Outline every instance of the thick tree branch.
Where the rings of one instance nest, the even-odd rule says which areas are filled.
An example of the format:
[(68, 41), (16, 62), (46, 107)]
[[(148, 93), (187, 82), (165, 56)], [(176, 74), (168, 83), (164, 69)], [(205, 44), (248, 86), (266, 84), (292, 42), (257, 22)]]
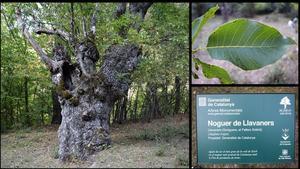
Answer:
[[(120, 18), (124, 13), (125, 15), (127, 3), (119, 3), (116, 10), (114, 14), (114, 19), (117, 19)], [(120, 36), (124, 38), (126, 38), (127, 33), (128, 29), (127, 31), (125, 26), (122, 26), (119, 31), (118, 33), (119, 35)]]
[(126, 10), (126, 7), (127, 3), (119, 3), (119, 5), (118, 5), (116, 10), (114, 16), (115, 19), (119, 18), (121, 15), (125, 14)]
[(148, 10), (151, 6), (154, 3), (148, 2), (146, 3), (130, 3), (129, 8), (130, 13), (137, 14), (139, 14), (143, 20)]
[(141, 28), (141, 23), (139, 22), (143, 22), (145, 16), (148, 10), (153, 3), (130, 3), (129, 8), (130, 13), (131, 13), (135, 15), (140, 16), (141, 20), (142, 21), (135, 22), (133, 26), (133, 28), (137, 30), (139, 32)]
[(8, 16), (6, 16), (4, 11), (1, 12), (4, 18), (4, 20), (6, 24), (9, 31), (9, 32), (14, 40), (16, 39), (14, 34), (12, 30), (12, 24), (9, 23), (7, 17)]
[[(141, 20), (137, 20), (133, 25), (130, 25), (139, 32), (141, 27), (141, 23), (139, 22), (143, 22), (145, 16), (148, 10), (153, 3), (130, 3), (129, 6), (129, 12), (134, 15), (140, 16)], [(119, 3), (115, 12), (114, 17), (116, 19), (120, 18), (124, 13), (125, 15), (127, 3)], [(123, 26), (122, 26), (119, 31), (119, 33), (118, 33), (121, 37), (126, 38), (128, 30), (129, 29)]]
[(53, 60), (50, 59), (43, 50), (37, 42), (36, 42), (25, 28), (25, 25), (21, 17), (21, 13), (20, 9), (17, 8), (16, 11), (17, 21), (19, 25), (20, 30), (24, 36), (32, 46), (37, 53), (39, 54), (41, 61), (45, 63), (51, 71), (52, 70), (54, 69), (54, 64)]

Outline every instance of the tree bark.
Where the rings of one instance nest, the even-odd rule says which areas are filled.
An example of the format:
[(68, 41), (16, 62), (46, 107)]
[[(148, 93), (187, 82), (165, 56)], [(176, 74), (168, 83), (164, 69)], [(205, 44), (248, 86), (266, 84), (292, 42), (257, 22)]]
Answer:
[[(104, 62), (98, 74), (94, 74), (90, 76), (80, 76), (76, 72), (76, 68), (69, 68), (62, 72), (63, 76), (61, 76), (66, 78), (58, 84), (59, 99), (62, 107), (62, 122), (58, 132), (59, 132), (59, 139), (60, 143), (59, 148), (59, 155), (60, 159), (64, 160), (68, 158), (72, 155), (81, 159), (85, 159), (87, 156), (95, 151), (104, 149), (107, 146), (111, 144), (109, 129), (109, 115), (116, 100), (125, 95), (130, 85), (130, 77), (125, 77), (126, 81), (121, 80), (117, 78), (121, 72), (127, 74), (136, 67), (138, 58), (140, 54), (140, 49), (134, 45), (126, 45), (124, 46), (112, 46), (106, 53)], [(69, 81), (68, 78), (72, 78)], [(74, 70), (70, 72), (69, 70)]]
[(122, 118), (122, 113), (121, 109), (122, 99), (120, 99), (116, 102), (115, 106), (116, 110), (115, 108), (115, 123), (121, 124), (122, 123), (121, 116)]
[(28, 98), (28, 78), (29, 77), (25, 76), (24, 81), (24, 89), (25, 105), (26, 121), (27, 122), (25, 122), (27, 126), (31, 126), (31, 121), (29, 109)]
[(153, 107), (154, 107), (153, 114), (154, 115), (153, 118), (159, 118), (161, 117), (161, 113), (160, 108), (159, 101), (157, 93), (157, 87), (155, 87), (153, 94), (153, 102), (154, 100)]
[(142, 111), (144, 116), (144, 120), (148, 121), (146, 122), (151, 122), (151, 119), (160, 117), (160, 108), (158, 99), (157, 94), (157, 86), (155, 84), (151, 83), (150, 82), (147, 86), (145, 100), (143, 106), (143, 111)]
[(128, 109), (127, 111), (128, 97), (128, 95), (127, 97), (128, 91), (126, 95), (126, 97), (125, 95), (122, 99), (122, 106), (121, 104), (122, 108), (121, 106), (122, 114), (122, 121), (123, 123), (126, 119)]
[(139, 85), (137, 88), (137, 91), (134, 104), (133, 112), (134, 116), (133, 114), (133, 120), (136, 121), (137, 119), (137, 109), (138, 103), (139, 89)]
[(180, 91), (180, 80), (179, 76), (176, 76), (175, 79), (175, 103), (174, 110), (174, 114), (178, 114), (180, 109), (180, 94), (181, 96)]
[(52, 110), (53, 114), (51, 124), (61, 124), (62, 117), (61, 114), (61, 110), (62, 110), (60, 106), (59, 100), (58, 99), (58, 95), (55, 90), (52, 90)]
[(116, 114), (120, 111), (118, 111), (119, 107), (118, 108), (118, 103), (116, 103), (113, 107), (113, 123), (116, 123), (117, 122), (118, 114)]
[(127, 104), (125, 106), (126, 111), (125, 112), (124, 121), (125, 121), (129, 120), (132, 116), (133, 115), (129, 116), (129, 112), (131, 112), (132, 100), (132, 96), (134, 95), (132, 95), (126, 98), (127, 100)]
[(171, 106), (170, 102), (171, 98), (169, 98), (168, 87), (168, 82), (166, 79), (164, 83), (163, 83), (161, 87), (162, 87), (161, 97), (160, 102), (162, 103), (161, 110), (164, 113), (162, 114), (166, 114), (169, 115), (171, 110)]

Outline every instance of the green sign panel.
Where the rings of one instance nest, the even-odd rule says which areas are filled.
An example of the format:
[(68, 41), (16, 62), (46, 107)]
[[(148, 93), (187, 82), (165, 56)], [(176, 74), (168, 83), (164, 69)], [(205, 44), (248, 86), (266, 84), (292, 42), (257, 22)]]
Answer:
[(197, 95), (196, 107), (197, 109), (197, 137), (198, 163), (202, 164), (217, 163), (285, 163), (294, 161), (294, 138), (295, 94), (287, 94), (281, 93), (279, 94), (203, 94)]

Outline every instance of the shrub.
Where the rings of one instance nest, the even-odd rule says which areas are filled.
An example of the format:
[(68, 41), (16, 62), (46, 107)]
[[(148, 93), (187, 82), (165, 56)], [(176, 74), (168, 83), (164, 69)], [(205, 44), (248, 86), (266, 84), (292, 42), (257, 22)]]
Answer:
[(166, 147), (162, 146), (160, 146), (159, 150), (154, 154), (157, 156), (164, 156), (165, 154)]
[(52, 153), (52, 157), (55, 159), (58, 159), (59, 157), (59, 152), (58, 154), (59, 151), (58, 146), (55, 146), (53, 149)]
[(273, 5), (272, 5), (269, 3), (255, 3), (254, 7), (256, 15), (257, 14), (266, 14), (270, 13), (274, 11), (274, 9)]

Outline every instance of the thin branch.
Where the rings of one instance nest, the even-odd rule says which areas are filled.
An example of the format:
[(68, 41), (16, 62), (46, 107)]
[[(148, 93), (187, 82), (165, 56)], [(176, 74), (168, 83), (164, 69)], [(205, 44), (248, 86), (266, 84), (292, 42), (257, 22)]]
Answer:
[(75, 26), (74, 13), (74, 9), (73, 5), (75, 4), (71, 3), (71, 10), (70, 8), (71, 15), (71, 19), (70, 24), (72, 36), (75, 36)]
[(69, 34), (68, 33), (61, 30), (55, 29), (51, 30), (45, 29), (39, 29), (35, 31), (35, 33), (40, 34), (44, 33), (45, 34), (53, 35), (57, 35), (61, 38), (66, 41), (71, 42), (71, 39)]
[(17, 8), (16, 11), (17, 21), (19, 25), (20, 30), (24, 36), (32, 46), (37, 53), (39, 54), (41, 61), (45, 63), (51, 71), (52, 70), (54, 69), (54, 64), (53, 60), (50, 59), (37, 42), (36, 42), (25, 28), (25, 25), (21, 17), (21, 13), (20, 9)]
[(91, 19), (91, 30), (90, 30), (93, 35), (95, 36), (96, 32), (96, 17), (99, 11), (99, 5), (100, 4), (96, 3), (95, 11), (94, 12)]
[(6, 24), (9, 31), (9, 32), (14, 40), (16, 40), (15, 36), (11, 28), (12, 26), (13, 25), (9, 23), (4, 11), (2, 12), (1, 12), (4, 18)]
[(142, 14), (142, 18), (143, 20), (148, 10), (152, 5), (154, 3), (151, 2), (149, 3), (143, 3), (143, 8), (141, 12)]
[[(87, 29), (86, 24), (86, 19), (84, 15), (82, 15), (82, 19), (83, 25), (82, 23), (83, 29), (83, 34), (85, 38), (87, 36), (87, 32), (86, 27)], [(82, 13), (83, 10), (82, 5), (80, 3), (80, 9)]]
[(76, 43), (76, 38), (75, 23), (74, 9), (74, 5), (75, 4), (71, 3), (70, 14), (71, 12), (71, 19), (70, 23), (71, 31), (70, 42), (74, 49), (75, 49)]

